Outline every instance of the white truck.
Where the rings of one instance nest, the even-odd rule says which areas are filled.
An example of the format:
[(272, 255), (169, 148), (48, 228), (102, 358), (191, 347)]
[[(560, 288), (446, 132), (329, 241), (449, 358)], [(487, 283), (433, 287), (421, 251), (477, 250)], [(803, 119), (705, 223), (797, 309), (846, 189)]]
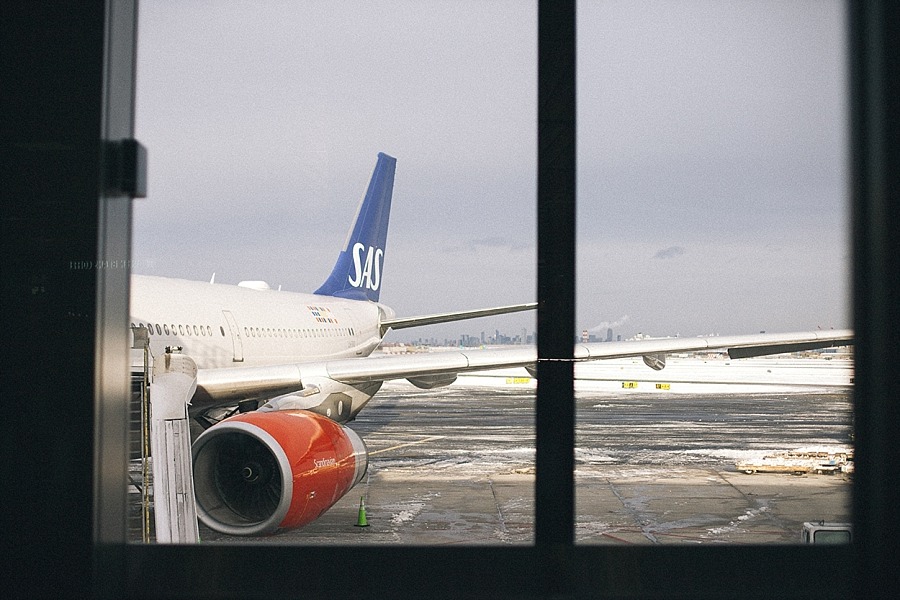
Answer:
[(804, 522), (801, 533), (801, 544), (842, 544), (851, 543), (852, 539), (852, 525), (849, 523), (841, 523), (820, 521), (818, 522)]

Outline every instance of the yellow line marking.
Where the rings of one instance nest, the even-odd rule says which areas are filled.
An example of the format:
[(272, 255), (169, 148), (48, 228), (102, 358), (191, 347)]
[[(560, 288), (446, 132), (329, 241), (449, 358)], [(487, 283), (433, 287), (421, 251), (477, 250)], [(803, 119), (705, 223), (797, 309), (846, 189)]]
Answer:
[(410, 442), (393, 446), (375, 451), (369, 452), (369, 456), (375, 455), (381, 453), (405, 447), (411, 446), (428, 442), (444, 438), (445, 436), (432, 436), (418, 441)]

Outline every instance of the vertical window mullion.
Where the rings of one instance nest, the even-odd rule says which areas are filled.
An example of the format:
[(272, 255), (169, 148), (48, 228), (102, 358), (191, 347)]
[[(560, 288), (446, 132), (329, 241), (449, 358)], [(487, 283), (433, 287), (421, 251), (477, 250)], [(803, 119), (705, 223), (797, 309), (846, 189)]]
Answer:
[(536, 432), (535, 543), (539, 551), (560, 562), (545, 569), (551, 573), (556, 572), (555, 580), (562, 582), (570, 578), (555, 568), (565, 569), (574, 541), (574, 428), (573, 357), (575, 292), (575, 2), (541, 1), (538, 10), (538, 279), (538, 381), (536, 405)]

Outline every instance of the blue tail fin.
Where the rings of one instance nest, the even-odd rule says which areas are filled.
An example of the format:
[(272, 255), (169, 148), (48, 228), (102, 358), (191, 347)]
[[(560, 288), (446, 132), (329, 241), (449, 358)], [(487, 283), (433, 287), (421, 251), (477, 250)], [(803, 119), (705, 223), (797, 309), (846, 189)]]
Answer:
[(377, 162), (365, 196), (358, 209), (355, 221), (351, 228), (345, 245), (329, 277), (314, 293), (353, 299), (378, 301), (382, 279), (384, 257), (393, 187), (396, 159), (380, 152)]

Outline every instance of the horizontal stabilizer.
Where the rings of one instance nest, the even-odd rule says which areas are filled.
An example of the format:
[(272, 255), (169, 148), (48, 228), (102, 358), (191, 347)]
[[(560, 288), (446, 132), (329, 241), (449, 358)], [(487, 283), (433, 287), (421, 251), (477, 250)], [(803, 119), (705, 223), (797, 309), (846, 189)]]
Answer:
[(380, 322), (380, 333), (382, 337), (390, 329), (401, 329), (470, 319), (532, 310), (538, 306), (536, 302), (498, 307), (454, 312), (387, 320)]

